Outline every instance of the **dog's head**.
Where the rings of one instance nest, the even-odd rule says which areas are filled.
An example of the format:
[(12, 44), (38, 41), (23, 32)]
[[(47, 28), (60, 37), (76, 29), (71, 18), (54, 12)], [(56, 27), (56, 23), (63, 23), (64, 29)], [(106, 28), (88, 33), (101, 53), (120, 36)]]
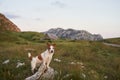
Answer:
[(49, 53), (54, 53), (54, 49), (56, 44), (53, 44), (47, 43), (47, 45)]

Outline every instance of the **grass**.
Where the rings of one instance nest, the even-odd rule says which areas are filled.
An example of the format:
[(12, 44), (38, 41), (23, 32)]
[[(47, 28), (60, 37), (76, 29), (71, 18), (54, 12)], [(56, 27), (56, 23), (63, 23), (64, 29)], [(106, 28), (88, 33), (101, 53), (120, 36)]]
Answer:
[(115, 38), (105, 39), (104, 42), (110, 43), (119, 44), (120, 46), (120, 36), (119, 38)]
[[(58, 75), (56, 75), (55, 80), (99, 80), (120, 80), (120, 48), (108, 46), (104, 45), (102, 42), (84, 41), (62, 40), (52, 41), (55, 43), (56, 43), (55, 53), (52, 59), (57, 58), (61, 60), (61, 62), (57, 62), (53, 60), (52, 61), (50, 65), (53, 68), (58, 72)], [(30, 66), (30, 62), (27, 56), (27, 53), (30, 52), (34, 55), (40, 54), (41, 52), (45, 51), (46, 47), (46, 42), (48, 41), (39, 42), (39, 39), (44, 36), (43, 35), (39, 33), (33, 32), (29, 32), (15, 33), (5, 32), (7, 33), (2, 33), (0, 34), (1, 38), (0, 39), (0, 80), (22, 80), (26, 78), (27, 77), (32, 75)], [(23, 62), (26, 64), (25, 65), (18, 68), (16, 68), (17, 62)], [(7, 64), (2, 64), (2, 62), (6, 60), (8, 59), (11, 61)], [(70, 64), (73, 63), (77, 63), (79, 62), (81, 64)], [(38, 37), (36, 39), (32, 39), (36, 36)]]

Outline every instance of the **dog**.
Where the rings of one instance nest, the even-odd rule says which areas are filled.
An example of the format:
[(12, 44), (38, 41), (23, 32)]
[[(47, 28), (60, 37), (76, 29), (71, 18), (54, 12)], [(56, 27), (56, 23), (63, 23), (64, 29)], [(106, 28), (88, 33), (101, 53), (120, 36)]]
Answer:
[(45, 65), (48, 70), (49, 66), (49, 65), (52, 59), (52, 57), (54, 53), (54, 49), (56, 44), (51, 44), (47, 43), (47, 47), (46, 51), (45, 51), (37, 56), (35, 57), (32, 56), (31, 53), (28, 53), (28, 56), (31, 61), (31, 70), (33, 74), (34, 72), (37, 68), (38, 67), (43, 63), (43, 65)]

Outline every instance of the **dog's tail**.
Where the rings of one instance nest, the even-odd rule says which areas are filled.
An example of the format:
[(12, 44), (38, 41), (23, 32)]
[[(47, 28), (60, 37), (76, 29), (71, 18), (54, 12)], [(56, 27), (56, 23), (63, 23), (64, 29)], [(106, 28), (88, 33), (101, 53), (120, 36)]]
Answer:
[(32, 56), (30, 52), (28, 53), (28, 57), (31, 61), (32, 60)]

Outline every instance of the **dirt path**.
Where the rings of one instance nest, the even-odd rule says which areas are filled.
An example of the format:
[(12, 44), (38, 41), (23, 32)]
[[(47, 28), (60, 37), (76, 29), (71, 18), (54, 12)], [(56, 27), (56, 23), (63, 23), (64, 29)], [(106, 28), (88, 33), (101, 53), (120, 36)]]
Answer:
[(110, 46), (116, 47), (120, 47), (120, 45), (116, 44), (108, 43), (103, 42), (103, 44)]

